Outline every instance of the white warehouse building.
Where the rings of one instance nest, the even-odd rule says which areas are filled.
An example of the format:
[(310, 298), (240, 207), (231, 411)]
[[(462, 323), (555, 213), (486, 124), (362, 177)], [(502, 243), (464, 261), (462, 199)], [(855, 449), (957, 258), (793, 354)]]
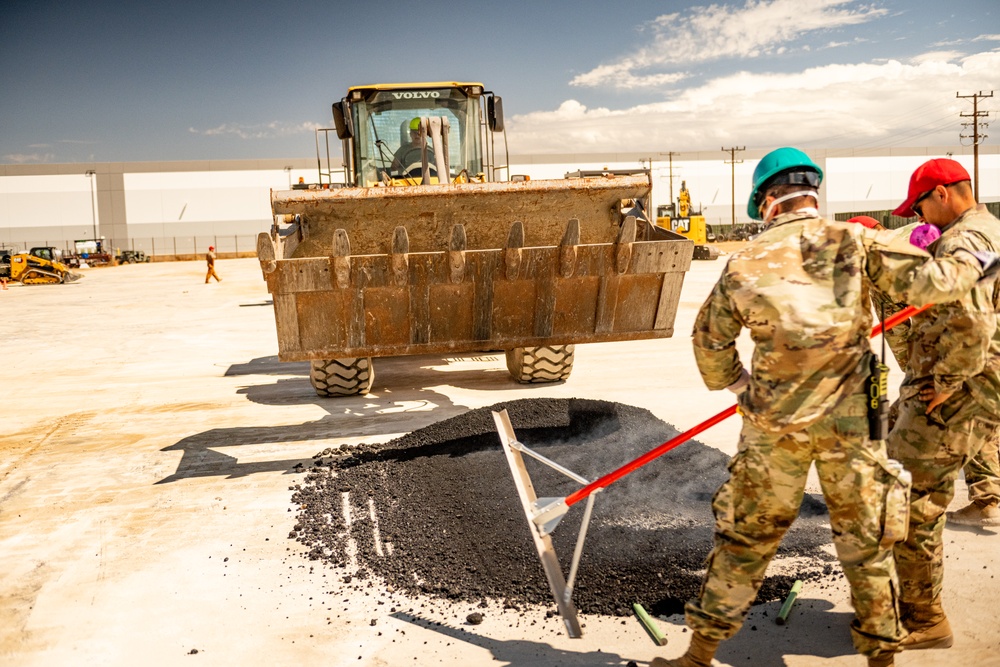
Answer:
[[(104, 239), (107, 248), (141, 250), (153, 256), (187, 256), (202, 253), (213, 244), (221, 254), (253, 254), (256, 235), (271, 228), (269, 190), (286, 190), (301, 177), (307, 184), (318, 181), (318, 161), (306, 158), (286, 160), (233, 160), (217, 161), (0, 165), (0, 247), (20, 249), (43, 245), (71, 249), (75, 240)], [(683, 180), (690, 191), (695, 210), (701, 207), (709, 226), (747, 223), (746, 206), (753, 169), (766, 150), (747, 150), (736, 155), (737, 163), (732, 165), (729, 152), (717, 151), (690, 153), (668, 153), (512, 155), (510, 172), (536, 179), (563, 178), (567, 172), (581, 170), (653, 168), (652, 209), (675, 198)], [(926, 159), (950, 156), (975, 173), (972, 147), (861, 150), (839, 149), (807, 151), (825, 172), (820, 209), (830, 218), (839, 213), (893, 209), (905, 198), (911, 172)], [(980, 146), (978, 162), (980, 202), (1000, 202), (1000, 152), (995, 146)]]

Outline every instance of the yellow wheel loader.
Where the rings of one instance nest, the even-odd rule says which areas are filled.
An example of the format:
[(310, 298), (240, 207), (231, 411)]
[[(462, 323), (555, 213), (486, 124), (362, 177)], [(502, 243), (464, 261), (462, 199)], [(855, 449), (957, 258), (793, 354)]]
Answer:
[[(271, 193), (274, 226), (258, 237), (257, 252), (274, 307), (280, 360), (310, 360), (312, 386), (323, 396), (366, 393), (374, 382), (373, 357), (505, 350), (509, 374), (519, 382), (553, 382), (569, 377), (578, 343), (671, 337), (683, 278), (691, 263), (693, 242), (629, 215), (626, 209), (635, 200), (648, 199), (652, 184), (648, 173), (621, 177), (532, 180), (522, 177), (508, 181), (502, 100), (478, 83), (438, 82), (355, 86), (332, 108), (335, 127), (317, 131), (318, 182)], [(343, 181), (334, 183), (328, 136), (335, 130), (343, 145)]]
[(25, 285), (46, 284), (57, 284), (73, 282), (80, 279), (82, 275), (71, 271), (69, 266), (60, 261), (59, 251), (51, 247), (33, 247), (26, 253), (16, 253), (9, 256), (9, 279), (18, 281)]
[(710, 240), (715, 240), (714, 236), (710, 239), (706, 222), (701, 210), (695, 212), (692, 207), (690, 193), (686, 186), (686, 182), (682, 181), (677, 202), (658, 206), (657, 210), (656, 225), (661, 228), (669, 230), (691, 240), (695, 244), (693, 258), (697, 260), (714, 260), (720, 255), (717, 247), (707, 245)]

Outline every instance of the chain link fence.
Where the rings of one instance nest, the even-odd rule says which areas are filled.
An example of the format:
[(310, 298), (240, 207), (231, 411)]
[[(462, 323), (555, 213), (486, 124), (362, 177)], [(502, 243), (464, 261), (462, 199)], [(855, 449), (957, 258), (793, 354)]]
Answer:
[[(124, 251), (141, 251), (152, 261), (175, 261), (202, 260), (210, 245), (214, 248), (218, 258), (256, 257), (256, 234), (247, 235), (221, 235), (158, 237), (135, 237), (121, 240), (109, 239), (105, 241), (105, 249), (117, 257)], [(0, 243), (0, 250), (7, 249), (16, 252), (27, 251), (34, 247), (54, 247), (68, 255), (75, 253), (75, 241), (62, 239), (44, 239), (39, 241)]]

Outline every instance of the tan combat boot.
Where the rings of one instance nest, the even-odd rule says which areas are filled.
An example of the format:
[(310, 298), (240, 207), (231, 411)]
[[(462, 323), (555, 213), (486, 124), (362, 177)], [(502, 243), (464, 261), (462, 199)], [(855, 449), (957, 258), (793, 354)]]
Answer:
[(711, 667), (712, 661), (720, 642), (706, 637), (696, 632), (692, 636), (691, 643), (686, 653), (678, 658), (669, 660), (657, 657), (651, 661), (650, 667)]
[(900, 650), (936, 649), (943, 649), (950, 648), (953, 644), (953, 635), (939, 598), (926, 605), (902, 605), (903, 611), (903, 623), (910, 634), (900, 642)]
[(1000, 526), (1000, 508), (996, 505), (989, 505), (983, 506), (974, 502), (961, 509), (953, 512), (947, 512), (947, 523), (981, 527), (992, 526)]

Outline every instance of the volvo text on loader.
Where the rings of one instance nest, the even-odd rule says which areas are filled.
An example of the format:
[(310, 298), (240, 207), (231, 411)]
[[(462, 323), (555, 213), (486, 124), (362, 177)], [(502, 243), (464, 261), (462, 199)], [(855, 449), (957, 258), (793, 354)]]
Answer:
[(311, 362), (310, 380), (319, 395), (348, 395), (368, 392), (374, 377), (372, 357), (505, 350), (508, 372), (519, 382), (554, 382), (569, 377), (578, 343), (671, 337), (683, 278), (691, 263), (693, 242), (626, 214), (631, 201), (648, 198), (652, 185), (648, 174), (620, 177), (509, 181), (501, 98), (474, 82), (356, 85), (333, 108), (334, 129), (343, 146), (343, 179), (336, 183), (329, 149), (331, 128), (317, 131), (318, 182), (271, 193), (274, 226), (258, 237), (257, 254), (274, 305), (280, 360)]

